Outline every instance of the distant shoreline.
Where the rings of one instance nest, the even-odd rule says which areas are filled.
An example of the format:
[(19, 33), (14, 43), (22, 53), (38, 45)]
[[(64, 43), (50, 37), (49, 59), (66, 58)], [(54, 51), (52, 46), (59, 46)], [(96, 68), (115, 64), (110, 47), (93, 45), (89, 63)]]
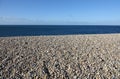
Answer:
[(32, 37), (54, 37), (67, 36), (105, 36), (109, 35), (107, 36), (111, 35), (109, 36), (113, 35), (112, 36), (116, 35), (120, 35), (120, 33), (111, 33), (107, 34), (75, 34), (63, 35), (37, 35), (25, 36), (10, 36), (0, 37), (1, 38), (18, 38), (27, 37), (25, 38), (29, 37), (27, 38)]

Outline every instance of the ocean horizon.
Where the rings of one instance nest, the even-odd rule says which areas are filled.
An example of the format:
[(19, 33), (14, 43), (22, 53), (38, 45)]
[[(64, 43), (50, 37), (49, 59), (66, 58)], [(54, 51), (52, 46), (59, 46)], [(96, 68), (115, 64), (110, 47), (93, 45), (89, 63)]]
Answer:
[(107, 34), (120, 33), (120, 25), (0, 25), (0, 37), (16, 36), (34, 36), (49, 35), (68, 35), (83, 34)]

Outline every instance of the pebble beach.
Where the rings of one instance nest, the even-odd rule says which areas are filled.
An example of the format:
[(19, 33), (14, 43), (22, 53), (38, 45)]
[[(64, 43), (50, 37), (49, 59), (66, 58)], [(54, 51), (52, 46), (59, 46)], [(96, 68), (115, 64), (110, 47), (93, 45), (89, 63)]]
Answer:
[(0, 37), (0, 79), (120, 79), (120, 34), (92, 34), (90, 35), (68, 35), (48, 36), (30, 36), (10, 37)]

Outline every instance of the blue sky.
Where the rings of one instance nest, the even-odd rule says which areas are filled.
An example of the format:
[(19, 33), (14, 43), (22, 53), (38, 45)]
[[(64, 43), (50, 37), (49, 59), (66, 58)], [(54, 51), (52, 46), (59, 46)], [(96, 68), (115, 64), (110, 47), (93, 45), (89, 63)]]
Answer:
[(120, 24), (120, 0), (0, 0), (0, 24)]

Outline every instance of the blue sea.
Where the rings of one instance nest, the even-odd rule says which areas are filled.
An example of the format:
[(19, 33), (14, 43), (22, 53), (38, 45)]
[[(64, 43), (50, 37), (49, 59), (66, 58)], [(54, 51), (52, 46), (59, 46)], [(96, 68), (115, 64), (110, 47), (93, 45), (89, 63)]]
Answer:
[(120, 26), (116, 25), (117, 26), (112, 25), (108, 26), (110, 25), (0, 25), (0, 37), (15, 36), (34, 36), (49, 35), (69, 35), (84, 34), (107, 34), (120, 33)]

